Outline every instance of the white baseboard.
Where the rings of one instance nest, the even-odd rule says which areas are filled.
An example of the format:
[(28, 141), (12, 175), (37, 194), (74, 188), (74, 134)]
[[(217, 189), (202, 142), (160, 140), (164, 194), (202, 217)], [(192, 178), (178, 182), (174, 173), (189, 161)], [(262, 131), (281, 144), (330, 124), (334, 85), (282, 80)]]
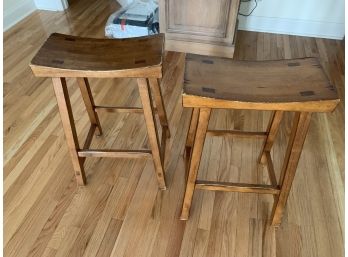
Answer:
[(14, 8), (10, 8), (9, 10), (4, 11), (3, 22), (3, 30), (5, 31), (23, 19), (37, 9), (33, 0), (23, 0), (16, 4)]
[(323, 38), (336, 39), (343, 39), (345, 32), (345, 23), (325, 22), (313, 21), (278, 18), (265, 17), (257, 16), (252, 16), (244, 17), (239, 15), (239, 24), (238, 29), (241, 30), (272, 33), (281, 34), (285, 34), (303, 36)]

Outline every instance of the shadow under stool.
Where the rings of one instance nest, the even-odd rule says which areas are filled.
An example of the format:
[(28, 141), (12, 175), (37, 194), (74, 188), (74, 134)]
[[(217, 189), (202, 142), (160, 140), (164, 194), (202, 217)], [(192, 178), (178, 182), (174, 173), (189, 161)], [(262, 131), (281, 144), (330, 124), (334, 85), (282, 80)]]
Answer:
[[(54, 33), (45, 42), (31, 62), (30, 66), (36, 77), (51, 77), (65, 134), (77, 181), (79, 185), (85, 185), (86, 179), (84, 168), (85, 157), (147, 158), (153, 158), (159, 189), (166, 189), (164, 170), (164, 162), (166, 139), (170, 137), (168, 122), (160, 87), (160, 80), (162, 76), (162, 67), (164, 48), (164, 35), (160, 34), (153, 36), (125, 39), (102, 39), (86, 38)], [(97, 113), (102, 110), (110, 112), (120, 112), (143, 113), (145, 118), (149, 142), (151, 149), (145, 150), (105, 150), (89, 149), (94, 134), (101, 135), (102, 129)], [(87, 78), (137, 78), (140, 96), (143, 108), (131, 107), (108, 107), (95, 105), (90, 87)], [(91, 124), (86, 140), (82, 148), (79, 145), (65, 77), (76, 78), (82, 95)], [(160, 141), (155, 118), (157, 113), (162, 129), (162, 136)]]
[[(195, 189), (249, 193), (273, 194), (274, 202), (271, 217), (271, 225), (279, 226), (295, 174), (307, 132), (309, 127), (312, 112), (332, 112), (336, 107), (339, 101), (336, 89), (328, 80), (317, 58), (309, 58), (273, 61), (237, 61), (226, 59), (193, 55), (187, 55), (186, 62), (183, 94), (182, 95), (183, 107), (193, 108), (189, 129), (186, 141), (186, 157), (187, 169), (186, 187), (180, 219), (188, 220), (193, 194)], [(265, 140), (258, 162), (267, 165), (271, 185), (234, 183), (213, 181), (197, 180), (198, 171), (205, 139), (207, 134), (213, 135), (223, 135), (264, 136)], [(236, 109), (268, 111), (273, 111), (267, 130), (263, 132), (252, 132), (217, 130), (208, 130), (208, 124), (212, 109)], [(276, 177), (270, 153), (282, 119), (284, 112), (295, 112), (294, 116), (291, 131), (285, 156), (278, 182)]]

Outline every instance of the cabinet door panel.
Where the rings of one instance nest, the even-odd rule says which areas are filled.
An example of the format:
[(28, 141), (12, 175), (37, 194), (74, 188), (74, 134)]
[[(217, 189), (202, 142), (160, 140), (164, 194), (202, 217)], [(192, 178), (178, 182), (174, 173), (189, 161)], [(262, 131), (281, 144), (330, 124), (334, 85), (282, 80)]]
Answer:
[(234, 33), (234, 29), (236, 24), (237, 12), (239, 4), (239, 0), (162, 0), (165, 4), (164, 8), (160, 8), (165, 11), (165, 31), (170, 39), (181, 39), (190, 41), (191, 40), (205, 42), (203, 41), (218, 42), (228, 44), (232, 44)]
[(190, 0), (169, 0), (168, 11), (169, 15), (168, 28), (168, 32), (174, 32), (185, 33), (217, 37), (226, 37), (226, 32), (228, 17), (230, 0), (214, 0), (214, 4), (211, 4), (211, 0), (198, 0), (194, 1)]

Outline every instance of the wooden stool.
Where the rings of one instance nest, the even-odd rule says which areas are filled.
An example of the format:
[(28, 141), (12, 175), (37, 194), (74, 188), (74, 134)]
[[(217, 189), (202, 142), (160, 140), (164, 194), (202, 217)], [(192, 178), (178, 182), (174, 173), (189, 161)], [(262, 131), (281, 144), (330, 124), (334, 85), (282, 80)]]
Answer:
[[(196, 189), (254, 193), (274, 194), (274, 202), (272, 214), (272, 225), (276, 226), (280, 225), (283, 212), (295, 174), (296, 170), (310, 122), (311, 112), (330, 112), (334, 110), (339, 101), (335, 87), (330, 84), (317, 59), (311, 58), (288, 60), (251, 62), (247, 61), (237, 61), (193, 55), (188, 55), (186, 61), (184, 88), (182, 98), (184, 107), (194, 107), (186, 143), (186, 153), (188, 157), (188, 177), (181, 215), (181, 220), (187, 220), (194, 191)], [(251, 136), (262, 136), (266, 138), (259, 158), (259, 162), (267, 165), (271, 185), (247, 184), (196, 180), (206, 134), (219, 135), (225, 134)], [(274, 112), (266, 132), (253, 132), (208, 130), (209, 117), (213, 108), (220, 109), (236, 109), (269, 110)], [(270, 153), (283, 115), (285, 111), (295, 112), (293, 123), (284, 161), (278, 183), (276, 178)]]
[[(135, 158), (144, 157), (153, 159), (160, 190), (166, 188), (164, 173), (164, 159), (166, 140), (170, 135), (166, 113), (162, 98), (159, 80), (162, 76), (162, 65), (164, 38), (163, 34), (154, 36), (115, 40), (111, 39), (93, 39), (53, 33), (47, 40), (33, 59), (30, 65), (36, 77), (52, 77), (54, 89), (62, 122), (78, 184), (82, 185), (86, 184), (86, 179), (83, 165), (86, 157), (114, 157)], [(151, 150), (96, 150), (88, 149), (91, 143), (95, 131), (97, 135), (102, 135), (102, 131), (97, 112), (101, 110), (112, 112), (121, 112), (144, 113)], [(108, 78), (137, 78), (140, 96), (143, 108), (127, 107), (107, 107), (95, 105), (87, 78), (89, 77)], [(91, 124), (88, 134), (82, 149), (79, 145), (66, 83), (65, 77), (76, 77)], [(155, 118), (155, 112), (157, 111), (162, 128), (162, 139), (160, 145)], [(152, 94), (156, 105), (156, 111), (153, 105)]]

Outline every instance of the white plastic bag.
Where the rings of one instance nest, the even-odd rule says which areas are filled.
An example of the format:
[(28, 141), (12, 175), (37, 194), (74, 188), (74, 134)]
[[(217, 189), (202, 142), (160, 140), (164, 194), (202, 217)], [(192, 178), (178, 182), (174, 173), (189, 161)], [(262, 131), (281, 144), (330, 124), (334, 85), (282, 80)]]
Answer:
[[(149, 35), (158, 33), (158, 6), (157, 1), (151, 0), (134, 0), (131, 4), (121, 8), (121, 9), (111, 15), (108, 20), (105, 27), (105, 35), (110, 38), (124, 38), (137, 37)], [(154, 21), (157, 24), (153, 24)]]
[(128, 6), (134, 2), (134, 0), (117, 0), (117, 1), (123, 8)]
[(130, 5), (136, 1), (147, 2), (152, 2), (158, 4), (158, 0), (115, 0), (124, 8)]

